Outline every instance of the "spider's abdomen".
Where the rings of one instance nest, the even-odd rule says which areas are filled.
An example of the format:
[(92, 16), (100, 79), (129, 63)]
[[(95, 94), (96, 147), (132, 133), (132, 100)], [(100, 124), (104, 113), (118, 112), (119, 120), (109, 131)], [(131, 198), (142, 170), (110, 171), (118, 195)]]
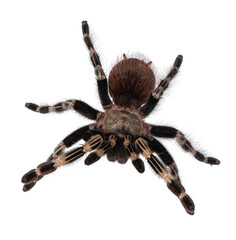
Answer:
[(148, 98), (154, 89), (155, 87), (155, 76), (153, 72), (148, 63), (146, 63), (142, 60), (135, 58), (126, 58), (126, 57), (116, 64), (112, 69), (109, 75), (109, 92), (113, 99), (115, 104), (121, 106), (131, 108), (137, 108), (146, 102)]

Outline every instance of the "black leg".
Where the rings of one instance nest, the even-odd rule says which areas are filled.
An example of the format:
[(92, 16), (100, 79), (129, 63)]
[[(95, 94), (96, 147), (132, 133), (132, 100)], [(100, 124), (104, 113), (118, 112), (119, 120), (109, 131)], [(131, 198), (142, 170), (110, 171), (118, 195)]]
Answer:
[(155, 136), (158, 137), (168, 138), (172, 138), (176, 139), (176, 140), (185, 151), (189, 152), (199, 161), (207, 163), (211, 165), (219, 165), (220, 163), (220, 161), (218, 159), (210, 157), (206, 157), (201, 153), (195, 149), (189, 141), (190, 140), (187, 140), (183, 133), (176, 129), (172, 127), (164, 126), (160, 126), (150, 125), (150, 133)]
[(90, 165), (98, 161), (103, 155), (107, 153), (116, 145), (117, 139), (116, 135), (112, 134), (108, 136), (108, 140), (103, 142), (96, 151), (89, 154), (85, 160), (85, 164), (88, 165)]
[(159, 141), (154, 138), (152, 140), (148, 140), (148, 142), (150, 149), (156, 153), (158, 153), (157, 154), (166, 166), (168, 166), (170, 170), (170, 174), (171, 174), (173, 179), (179, 179), (178, 170), (177, 166), (174, 160), (167, 150), (166, 149)]
[(43, 177), (48, 174), (53, 172), (60, 166), (73, 162), (84, 155), (86, 153), (91, 151), (99, 146), (103, 141), (103, 139), (101, 135), (97, 134), (93, 136), (84, 144), (84, 145), (66, 153), (65, 154), (60, 152), (60, 155), (59, 152), (56, 158), (52, 158), (49, 160), (41, 164), (35, 169), (33, 169), (26, 173), (22, 178), (22, 183), (24, 183), (23, 191), (29, 191), (36, 183), (38, 181)]
[(148, 100), (140, 109), (140, 113), (144, 116), (148, 116), (153, 110), (156, 106), (158, 102), (163, 94), (165, 90), (169, 85), (170, 82), (174, 77), (177, 73), (182, 63), (183, 58), (180, 54), (176, 59), (173, 65), (173, 67), (165, 79), (161, 81), (157, 88), (153, 91), (152, 95), (150, 96)]
[(52, 161), (50, 160), (56, 159), (62, 155), (66, 149), (67, 148), (71, 147), (74, 144), (83, 138), (83, 136), (87, 133), (85, 132), (89, 132), (90, 128), (94, 125), (89, 125), (82, 127), (73, 132), (61, 141), (54, 150), (54, 151), (50, 157), (49, 157), (47, 161)]
[(101, 64), (100, 59), (96, 51), (95, 50), (93, 45), (89, 36), (89, 27), (87, 23), (87, 21), (83, 21), (82, 24), (82, 29), (84, 40), (88, 49), (90, 53), (91, 60), (94, 67), (97, 81), (98, 87), (99, 96), (103, 107), (104, 107), (104, 109), (108, 108), (112, 105), (112, 101), (111, 100), (108, 93), (108, 88), (107, 79), (104, 72)]
[(191, 198), (187, 195), (184, 188), (181, 183), (180, 179), (173, 179), (171, 175), (172, 174), (169, 174), (165, 167), (152, 153), (152, 151), (147, 141), (143, 138), (139, 137), (135, 142), (136, 147), (147, 160), (150, 165), (155, 172), (162, 178), (166, 181), (167, 185), (168, 188), (179, 198), (181, 202), (188, 214), (193, 215), (195, 207), (193, 202)]
[(133, 165), (139, 173), (143, 173), (145, 170), (144, 162), (139, 158), (138, 157), (138, 153), (135, 147), (132, 139), (130, 135), (126, 135), (125, 137), (124, 135), (124, 139), (123, 143), (125, 147), (125, 149), (129, 152), (132, 162)]
[(41, 113), (58, 112), (62, 112), (71, 109), (73, 109), (82, 115), (88, 118), (89, 119), (96, 120), (98, 115), (99, 111), (93, 108), (84, 102), (83, 101), (72, 99), (74, 100), (68, 100), (64, 102), (60, 102), (52, 106), (39, 106), (33, 103), (26, 103), (25, 106), (31, 110), (34, 111)]
[(78, 141), (81, 140), (84, 134), (89, 131), (91, 125), (87, 125), (87, 126), (82, 127), (72, 133), (68, 136), (62, 141), (57, 146), (54, 150), (54, 151), (45, 163), (41, 164), (35, 169), (32, 170), (25, 174), (22, 178), (22, 182), (25, 183), (23, 190), (23, 191), (27, 191), (31, 189), (36, 183), (36, 182), (40, 180), (44, 175), (41, 174), (35, 170), (42, 167), (48, 169), (47, 174), (56, 170), (56, 166), (55, 168), (53, 163), (55, 160), (60, 158), (64, 153), (65, 149), (71, 146)]

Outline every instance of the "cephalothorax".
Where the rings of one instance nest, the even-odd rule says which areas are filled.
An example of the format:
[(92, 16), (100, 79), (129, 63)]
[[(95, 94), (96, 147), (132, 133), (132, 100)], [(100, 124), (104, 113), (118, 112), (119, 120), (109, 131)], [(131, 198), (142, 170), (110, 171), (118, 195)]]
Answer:
[[(174, 160), (165, 148), (155, 137), (162, 138), (172, 138), (176, 140), (184, 150), (188, 151), (198, 160), (213, 165), (217, 165), (221, 162), (214, 158), (206, 157), (201, 153), (196, 150), (180, 131), (172, 127), (164, 126), (156, 126), (144, 122), (144, 118), (150, 114), (157, 104), (171, 80), (177, 73), (182, 63), (183, 56), (179, 55), (176, 59), (172, 68), (166, 77), (155, 88), (156, 82), (155, 75), (151, 67), (152, 63), (140, 58), (129, 58), (124, 54), (122, 59), (113, 67), (109, 75), (108, 82), (104, 72), (98, 55), (94, 48), (89, 36), (89, 28), (87, 22), (83, 20), (82, 28), (84, 40), (89, 50), (92, 63), (94, 67), (98, 86), (99, 97), (105, 112), (100, 112), (82, 101), (73, 99), (58, 103), (52, 106), (41, 106), (31, 103), (26, 103), (26, 107), (32, 110), (40, 113), (61, 112), (66, 110), (73, 109), (89, 119), (95, 120), (94, 123), (80, 128), (72, 133), (60, 142), (50, 157), (36, 168), (31, 170), (22, 177), (23, 190), (28, 191), (45, 175), (55, 171), (60, 166), (73, 162), (87, 153), (92, 152), (85, 158), (85, 164), (88, 165), (97, 162), (105, 153), (109, 161), (117, 161), (125, 164), (130, 157), (137, 172), (144, 173), (144, 163), (139, 157), (140, 154), (144, 157), (156, 173), (165, 180), (169, 189), (179, 198), (185, 209), (190, 214), (194, 214), (194, 204), (191, 198), (187, 195), (179, 177), (178, 170)], [(67, 152), (66, 149), (70, 147), (81, 139), (85, 140), (84, 145)], [(112, 97), (113, 101), (109, 98)]]

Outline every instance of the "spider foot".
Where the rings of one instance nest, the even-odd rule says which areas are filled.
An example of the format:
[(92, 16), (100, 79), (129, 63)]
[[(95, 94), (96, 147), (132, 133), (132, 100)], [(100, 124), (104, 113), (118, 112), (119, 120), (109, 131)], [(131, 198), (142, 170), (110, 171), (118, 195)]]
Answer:
[(140, 158), (136, 158), (138, 159), (132, 161), (133, 166), (134, 166), (139, 173), (144, 173), (145, 169), (144, 163)]
[(35, 181), (31, 180), (25, 183), (23, 187), (23, 191), (26, 192), (30, 190), (34, 187), (37, 182), (38, 181), (43, 178), (43, 176), (39, 176), (35, 179), (33, 180)]
[(53, 162), (45, 162), (41, 164), (35, 169), (30, 170), (30, 171), (23, 175), (21, 182), (24, 183), (23, 191), (25, 192), (31, 190), (29, 189), (33, 188), (37, 181), (38, 181), (43, 178), (44, 175), (54, 172), (56, 169)]
[(181, 181), (179, 180), (172, 180), (171, 182), (167, 183), (167, 187), (179, 198), (183, 206), (188, 214), (193, 215), (194, 213), (195, 206), (193, 201), (190, 197), (190, 196), (186, 194), (185, 189), (181, 183)]
[(204, 159), (204, 162), (209, 164), (212, 165), (219, 165), (220, 163), (220, 161), (218, 159), (210, 157), (208, 157)]
[(179, 198), (187, 213), (191, 215), (195, 214), (194, 213), (195, 207), (193, 200), (190, 197), (190, 196), (185, 193), (185, 195), (184, 193), (182, 197), (180, 194)]
[(86, 166), (87, 165), (90, 165), (98, 161), (100, 158), (99, 154), (95, 153), (97, 152), (94, 152), (90, 153), (87, 157), (84, 162)]
[(31, 182), (33, 183), (26, 184), (24, 185), (23, 190), (25, 192), (29, 191), (32, 187), (33, 188), (36, 183), (37, 182)]
[(44, 106), (40, 107), (39, 105), (32, 103), (26, 103), (25, 106), (26, 107), (31, 110), (37, 112), (43, 113), (47, 113), (49, 112), (49, 108), (48, 106)]

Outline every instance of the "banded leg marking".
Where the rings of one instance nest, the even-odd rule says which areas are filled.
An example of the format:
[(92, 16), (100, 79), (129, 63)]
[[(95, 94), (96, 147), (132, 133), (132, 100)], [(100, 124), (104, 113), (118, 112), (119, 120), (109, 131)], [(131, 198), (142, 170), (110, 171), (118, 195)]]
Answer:
[(141, 153), (147, 160), (150, 165), (156, 173), (166, 181), (167, 185), (168, 188), (178, 197), (182, 204), (188, 214), (193, 215), (195, 207), (193, 202), (191, 198), (186, 193), (184, 188), (181, 183), (180, 179), (174, 179), (171, 174), (167, 171), (164, 165), (152, 154), (152, 150), (150, 149), (147, 141), (142, 138), (139, 138), (134, 142)]
[(105, 108), (109, 108), (112, 104), (112, 102), (109, 96), (108, 91), (107, 79), (101, 64), (99, 56), (95, 50), (91, 40), (89, 36), (89, 27), (87, 23), (87, 21), (83, 21), (82, 24), (82, 29), (84, 41), (90, 53), (90, 56), (92, 64), (93, 64), (96, 77), (98, 86), (98, 90), (101, 102), (103, 107)]
[(138, 157), (137, 150), (136, 150), (134, 145), (132, 141), (132, 139), (130, 135), (126, 135), (125, 137), (124, 135), (124, 141), (123, 143), (127, 151), (129, 152), (132, 162), (133, 165), (139, 173), (143, 173), (145, 170), (144, 162), (139, 158)]
[[(26, 173), (22, 178), (22, 183), (24, 183), (23, 191), (29, 191), (36, 183), (38, 181), (44, 176), (50, 173), (55, 171), (58, 167), (66, 164), (71, 163), (81, 157), (86, 153), (91, 151), (99, 146), (103, 141), (103, 139), (101, 135), (97, 134), (97, 135), (93, 136), (81, 147), (75, 149), (63, 155), (62, 154), (58, 155), (57, 156), (56, 154), (57, 158), (53, 158), (50, 160), (39, 165), (38, 165), (36, 169), (33, 169)], [(61, 148), (57, 148), (55, 149), (59, 149)]]
[(146, 116), (150, 114), (156, 106), (159, 100), (168, 86), (169, 86), (170, 81), (172, 80), (177, 73), (182, 63), (183, 59), (182, 55), (179, 55), (176, 59), (171, 70), (165, 79), (162, 80), (158, 86), (153, 92), (149, 98), (145, 105), (140, 108), (140, 113), (144, 116)]
[(96, 162), (105, 154), (110, 150), (116, 145), (117, 137), (113, 134), (111, 134), (108, 139), (108, 141), (104, 141), (96, 151), (89, 154), (85, 160), (85, 163), (86, 165), (90, 165)]
[[(82, 127), (73, 132), (61, 141), (54, 150), (54, 151), (49, 157), (47, 161), (51, 161), (58, 158), (63, 155), (64, 151), (80, 140), (81, 140), (84, 134), (89, 131), (89, 129), (94, 125), (89, 125)], [(89, 139), (88, 137), (87, 141)]]
[(25, 106), (26, 107), (31, 110), (36, 112), (43, 113), (56, 112), (60, 112), (71, 109), (73, 108), (76, 100), (69, 100), (67, 101), (58, 103), (52, 106), (40, 106), (36, 104), (32, 103), (26, 103)]
[(170, 174), (171, 174), (173, 179), (179, 179), (178, 170), (177, 166), (174, 160), (167, 150), (166, 149), (159, 141), (154, 138), (153, 139), (148, 141), (148, 143), (152, 151), (154, 151), (158, 155), (165, 165), (169, 167)]
[(207, 164), (214, 165), (219, 165), (220, 163), (220, 161), (218, 159), (210, 157), (206, 157), (201, 153), (195, 149), (192, 145), (189, 140), (187, 140), (183, 133), (182, 133), (179, 131), (177, 131), (176, 138), (176, 140), (181, 146), (184, 150), (189, 152), (198, 160), (202, 162), (209, 163)]
[(165, 167), (152, 153), (152, 151), (149, 146), (147, 141), (144, 139), (140, 137), (141, 138), (136, 139), (135, 144), (136, 147), (147, 160), (148, 162), (157, 174), (161, 177), (167, 182), (171, 182), (171, 176), (168, 172)]
[(210, 157), (206, 157), (201, 153), (195, 149), (192, 145), (189, 140), (187, 140), (183, 133), (176, 129), (172, 127), (164, 126), (160, 126), (150, 125), (150, 133), (155, 136), (157, 137), (168, 138), (172, 138), (176, 139), (176, 140), (185, 151), (189, 152), (199, 161), (207, 163), (211, 165), (219, 165), (220, 163), (220, 161), (218, 159)]
[(58, 112), (62, 112), (68, 110), (73, 109), (82, 115), (88, 118), (89, 119), (96, 120), (98, 115), (100, 112), (84, 102), (79, 100), (74, 99), (72, 100), (66, 100), (68, 101), (58, 103), (52, 106), (39, 106), (33, 103), (26, 103), (25, 106), (29, 109), (36, 112), (43, 113)]

